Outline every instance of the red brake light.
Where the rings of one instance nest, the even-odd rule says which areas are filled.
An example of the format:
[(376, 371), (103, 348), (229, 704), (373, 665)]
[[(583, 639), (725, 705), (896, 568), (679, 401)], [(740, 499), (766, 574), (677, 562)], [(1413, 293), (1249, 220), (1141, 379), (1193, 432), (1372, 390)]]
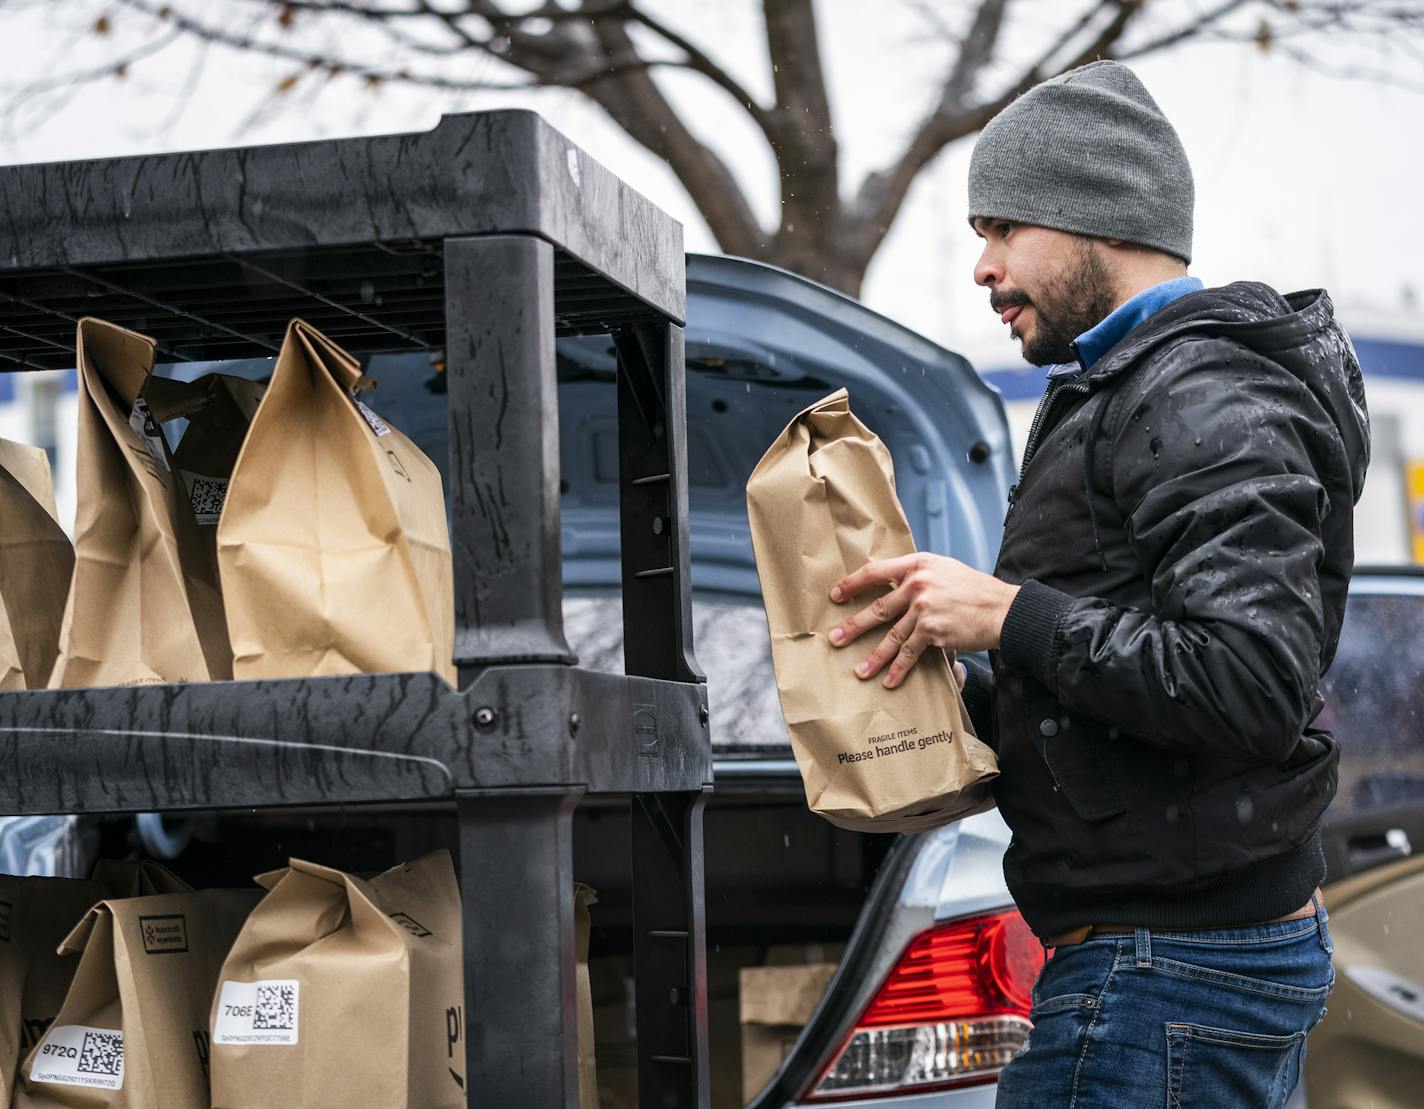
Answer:
[(912, 940), (839, 1051), (808, 1094), (808, 1100), (826, 1100), (879, 1092), (918, 1091), (990, 1080), (1022, 1045), (1028, 1030), (1032, 986), (1044, 962), (1044, 951), (1016, 910), (951, 922), (922, 932)]

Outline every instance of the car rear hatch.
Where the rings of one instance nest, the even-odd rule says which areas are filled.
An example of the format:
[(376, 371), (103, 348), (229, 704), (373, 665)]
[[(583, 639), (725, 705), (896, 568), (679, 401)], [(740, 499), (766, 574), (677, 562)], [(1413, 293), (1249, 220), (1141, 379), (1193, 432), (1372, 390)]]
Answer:
[[(736, 258), (688, 257), (686, 352), (687, 432), (695, 651), (708, 678), (717, 785), (706, 813), (706, 892), (714, 1108), (743, 1104), (737, 1005), (740, 969), (782, 960), (841, 963), (778, 1087), (801, 1083), (889, 967), (909, 934), (943, 916), (941, 888), (955, 853), (958, 833), (948, 828), (932, 858), (920, 858), (924, 837), (868, 836), (836, 829), (807, 811), (777, 699), (745, 504), (745, 481), (767, 447), (797, 412), (839, 388), (848, 389), (854, 412), (889, 446), (899, 495), (919, 547), (988, 570), (996, 554), (1006, 492), (1015, 471), (1002, 399), (963, 359), (837, 292), (773, 267)], [(557, 345), (565, 629), (582, 665), (622, 673), (615, 351), (605, 336), (561, 339)], [(622, 844), (626, 837), (575, 835), (576, 874), (600, 891), (594, 914), (593, 979), (599, 1010), (599, 1068), (606, 1104), (617, 1105), (626, 1079), (626, 975), (631, 938), (626, 852), (600, 855), (592, 844)], [(443, 467), (449, 454), (443, 370), (437, 355), (373, 356), (367, 372), (380, 383), (369, 404)], [(987, 828), (992, 875), (974, 879), (984, 905), (1003, 905), (997, 866), (1000, 832)], [(270, 373), (271, 360), (221, 364), (222, 371), (260, 378)], [(617, 821), (617, 813), (586, 802), (575, 819)], [(164, 371), (192, 377), (219, 367), (189, 364)]]

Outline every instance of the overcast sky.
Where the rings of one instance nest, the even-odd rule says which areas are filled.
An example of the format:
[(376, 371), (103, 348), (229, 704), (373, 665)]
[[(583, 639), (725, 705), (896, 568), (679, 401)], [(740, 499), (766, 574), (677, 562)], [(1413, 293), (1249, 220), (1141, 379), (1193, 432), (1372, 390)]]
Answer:
[[(1335, 297), (1347, 324), (1359, 332), (1401, 332), (1424, 338), (1424, 204), (1420, 204), (1424, 96), (1372, 82), (1333, 79), (1246, 45), (1196, 45), (1136, 63), (1136, 69), (1179, 131), (1196, 173), (1197, 200), (1194, 272), (1209, 284), (1253, 277), (1287, 290), (1325, 285)], [(30, 162), (428, 128), (442, 112), (515, 104), (534, 107), (598, 158), (683, 221), (689, 250), (715, 250), (715, 242), (669, 171), (576, 94), (560, 91), (474, 94), (458, 98), (388, 87), (373, 95), (352, 78), (338, 79), (320, 97), (287, 96), (280, 111), (259, 108), (292, 65), (179, 46), (133, 67), (126, 79), (79, 91), (57, 110), (37, 116), (32, 104), (0, 127), (0, 163)], [(971, 278), (978, 243), (964, 222), (968, 141), (952, 146), (922, 177), (870, 272), (863, 296), (870, 305), (988, 367), (1015, 365), (1017, 351)], [(848, 192), (866, 171), (891, 160), (912, 130), (952, 54), (909, 3), (821, 0), (821, 32)], [(0, 12), (0, 86), (11, 91), (35, 79), (99, 64), (151, 36), (150, 25), (117, 7), (109, 36), (92, 34), (92, 19), (107, 6), (94, 0), (50, 0)], [(721, 153), (737, 168), (766, 224), (771, 225), (777, 197), (770, 158), (742, 112), (698, 77), (663, 71), (666, 86), (702, 136), (716, 136)], [(757, 5), (750, 0), (666, 0), (652, 4), (760, 93), (769, 88)], [(966, 6), (953, 0), (921, 0), (949, 17)], [(1029, 0), (1023, 12), (1063, 10), (1060, 0)], [(893, 15), (869, 22), (871, 10)]]

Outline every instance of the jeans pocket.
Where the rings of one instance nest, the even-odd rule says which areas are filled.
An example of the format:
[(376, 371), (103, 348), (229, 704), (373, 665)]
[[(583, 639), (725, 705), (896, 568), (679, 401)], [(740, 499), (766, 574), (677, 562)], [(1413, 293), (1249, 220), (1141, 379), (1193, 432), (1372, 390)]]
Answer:
[(1151, 966), (1156, 971), (1206, 985), (1230, 989), (1267, 998), (1310, 1005), (1323, 1004), (1331, 989), (1331, 982), (1318, 986), (1306, 986), (1291, 984), (1256, 974), (1244, 974), (1216, 967), (1201, 965), (1153, 955)]
[(1263, 1109), (1282, 1109), (1298, 1082), (1306, 1035), (1304, 1031), (1283, 1035), (1266, 1035), (1181, 1023), (1168, 1023), (1167, 1028), (1167, 1106), (1171, 1109), (1218, 1109), (1224, 1106), (1259, 1106)]
[(1030, 1019), (1035, 1022), (1047, 1016), (1067, 1010), (1092, 1010), (1097, 1006), (1097, 1000), (1093, 995), (1076, 993), (1059, 995), (1045, 999), (1034, 1004), (1030, 1014)]

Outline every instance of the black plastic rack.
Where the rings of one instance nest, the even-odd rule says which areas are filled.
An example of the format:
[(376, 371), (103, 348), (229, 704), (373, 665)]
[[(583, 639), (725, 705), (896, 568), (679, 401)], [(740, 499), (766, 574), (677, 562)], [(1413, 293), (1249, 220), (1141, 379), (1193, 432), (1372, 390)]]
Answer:
[[(75, 321), (89, 314), (154, 335), (166, 362), (273, 355), (289, 318), (301, 315), (354, 353), (428, 349), (444, 357), (448, 390), (458, 689), (427, 673), (26, 692), (0, 695), (0, 814), (100, 813), (430, 803), (456, 806), (464, 909), (469, 1094), (474, 1105), (576, 1107), (572, 813), (585, 794), (626, 798), (631, 818), (639, 1104), (666, 1109), (706, 1109), (708, 1085), (701, 809), (713, 776), (705, 686), (691, 646), (683, 358), (684, 270), (681, 226), (530, 112), (505, 111), (447, 116), (429, 133), (0, 168), (0, 372), (74, 366)], [(606, 332), (617, 350), (622, 584), (626, 676), (580, 669), (564, 638), (561, 611), (556, 335)]]

